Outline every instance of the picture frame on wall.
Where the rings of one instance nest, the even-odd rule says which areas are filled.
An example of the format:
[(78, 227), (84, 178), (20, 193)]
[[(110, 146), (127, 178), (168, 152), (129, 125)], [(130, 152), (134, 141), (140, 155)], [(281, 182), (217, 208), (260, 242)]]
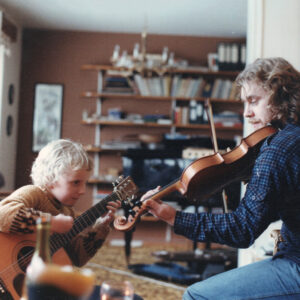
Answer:
[(63, 84), (38, 83), (35, 85), (34, 96), (34, 103), (33, 126), (33, 138), (32, 151), (37, 152), (41, 150), (45, 145), (54, 140), (61, 138), (62, 117), (63, 101)]

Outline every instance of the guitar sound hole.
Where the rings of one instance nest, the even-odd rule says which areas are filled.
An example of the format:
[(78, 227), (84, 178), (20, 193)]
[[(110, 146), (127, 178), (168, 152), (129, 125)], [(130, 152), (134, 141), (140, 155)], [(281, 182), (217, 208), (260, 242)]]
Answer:
[(19, 267), (25, 274), (26, 270), (26, 269), (29, 264), (31, 260), (32, 255), (34, 250), (34, 247), (28, 246), (24, 246), (26, 247), (21, 248), (19, 252), (18, 251), (17, 259)]

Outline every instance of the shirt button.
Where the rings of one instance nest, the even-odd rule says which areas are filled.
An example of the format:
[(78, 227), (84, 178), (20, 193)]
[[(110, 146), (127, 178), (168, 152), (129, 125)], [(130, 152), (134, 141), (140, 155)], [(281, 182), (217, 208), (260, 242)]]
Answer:
[(251, 196), (253, 197), (250, 199), (255, 200), (255, 196)]

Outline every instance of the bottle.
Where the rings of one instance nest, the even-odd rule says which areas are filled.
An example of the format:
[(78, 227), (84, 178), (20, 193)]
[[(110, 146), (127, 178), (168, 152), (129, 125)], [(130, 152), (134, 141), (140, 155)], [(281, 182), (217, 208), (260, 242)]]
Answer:
[(190, 124), (194, 124), (197, 123), (197, 104), (196, 100), (192, 100), (190, 101), (189, 110), (189, 122)]
[(33, 264), (35, 260), (39, 258), (40, 259), (46, 264), (50, 264), (51, 263), (50, 244), (49, 246), (50, 229), (51, 225), (50, 224), (51, 216), (46, 216), (48, 217), (38, 218), (36, 223), (37, 229), (36, 247), (32, 258), (31, 264)]
[(201, 124), (205, 121), (203, 119), (204, 115), (204, 106), (203, 102), (199, 101), (197, 101), (196, 116), (197, 114), (197, 121), (196, 123)]
[[(38, 218), (36, 222), (36, 244), (34, 252), (31, 261), (28, 266), (26, 270), (26, 274), (25, 281), (22, 298), (20, 299), (31, 300), (35, 300), (38, 296), (36, 298), (36, 292), (40, 287), (36, 284), (37, 278), (40, 274), (46, 267), (47, 265), (51, 264), (51, 260), (49, 240), (50, 235), (51, 219), (50, 214), (49, 216)], [(37, 292), (40, 294), (40, 291)]]
[(218, 45), (217, 51), (218, 55), (218, 67), (220, 71), (224, 70), (225, 69), (226, 59), (226, 50), (225, 43), (221, 43), (219, 44)]
[(62, 266), (51, 262), (50, 243), (51, 216), (47, 217), (39, 218), (36, 223), (37, 231), (36, 246), (30, 263), (26, 271), (26, 276), (24, 293), (26, 296), (21, 298), (21, 300), (40, 300), (44, 299), (67, 300), (79, 300), (86, 299), (88, 295), (92, 292), (95, 282), (95, 275), (90, 269), (82, 269), (78, 270), (69, 265)]

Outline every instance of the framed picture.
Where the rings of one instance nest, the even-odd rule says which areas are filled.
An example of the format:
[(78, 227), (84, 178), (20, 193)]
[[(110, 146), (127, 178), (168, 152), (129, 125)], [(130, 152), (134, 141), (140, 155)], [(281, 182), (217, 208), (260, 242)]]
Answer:
[(39, 83), (35, 85), (34, 100), (33, 130), (33, 143), (32, 148), (33, 152), (38, 152), (44, 146), (51, 141), (61, 138), (62, 111), (63, 103), (63, 85), (59, 84), (53, 84)]

